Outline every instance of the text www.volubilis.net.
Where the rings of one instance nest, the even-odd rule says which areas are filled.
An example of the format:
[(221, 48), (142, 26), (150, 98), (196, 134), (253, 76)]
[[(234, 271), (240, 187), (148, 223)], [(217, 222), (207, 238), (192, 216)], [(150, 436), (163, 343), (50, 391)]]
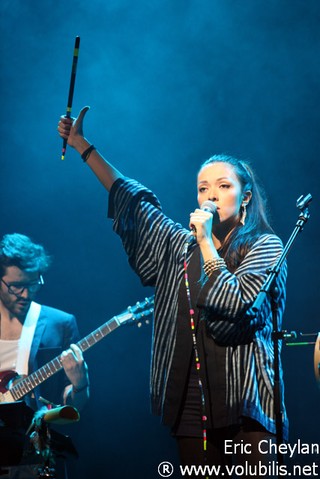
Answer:
[(180, 466), (180, 472), (183, 477), (195, 476), (204, 477), (216, 477), (221, 476), (232, 477), (258, 476), (262, 477), (279, 476), (286, 476), (301, 477), (305, 476), (318, 477), (319, 475), (318, 471), (319, 465), (314, 462), (309, 465), (301, 465), (297, 464), (293, 465), (289, 468), (285, 465), (279, 465), (276, 461), (274, 462), (270, 461), (268, 465), (260, 463), (254, 465), (247, 463), (240, 465), (225, 466), (215, 465), (196, 466), (196, 465)]

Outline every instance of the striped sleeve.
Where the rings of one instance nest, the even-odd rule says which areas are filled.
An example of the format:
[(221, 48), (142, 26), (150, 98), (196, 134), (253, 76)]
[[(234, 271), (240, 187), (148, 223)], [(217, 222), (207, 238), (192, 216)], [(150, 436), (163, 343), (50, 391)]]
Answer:
[(131, 179), (120, 179), (114, 184), (110, 193), (109, 204), (109, 217), (114, 218), (113, 227), (114, 231), (120, 236), (130, 264), (133, 269), (139, 276), (143, 285), (155, 286), (159, 269), (159, 265), (168, 248), (168, 243), (178, 243), (182, 245), (185, 233), (181, 225), (172, 221), (162, 211), (161, 206), (156, 196), (149, 190), (136, 181)]
[[(264, 327), (271, 311), (270, 301), (266, 300), (258, 313), (254, 314), (250, 309), (267, 277), (268, 270), (274, 265), (281, 254), (283, 248), (281, 240), (275, 235), (268, 234), (260, 237), (255, 243), (233, 275), (226, 269), (222, 269), (212, 274), (201, 290), (198, 301), (198, 305), (201, 309), (209, 331), (216, 341), (225, 344), (243, 343), (252, 340), (256, 331)], [(284, 303), (286, 271), (286, 264), (284, 264), (276, 281), (280, 289), (280, 295), (278, 299), (284, 307)]]

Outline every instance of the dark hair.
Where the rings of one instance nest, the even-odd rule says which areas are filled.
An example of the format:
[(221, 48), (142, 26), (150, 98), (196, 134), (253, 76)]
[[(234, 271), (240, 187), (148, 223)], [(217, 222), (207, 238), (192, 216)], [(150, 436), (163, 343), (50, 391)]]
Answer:
[(252, 169), (246, 161), (240, 160), (229, 155), (219, 154), (211, 157), (202, 164), (200, 170), (205, 166), (220, 162), (230, 165), (233, 169), (241, 185), (242, 192), (251, 191), (252, 195), (251, 199), (247, 206), (247, 213), (244, 226), (240, 222), (233, 230), (227, 239), (223, 244), (219, 253), (225, 260), (231, 270), (234, 271), (240, 263), (250, 247), (262, 233), (274, 233), (270, 225), (267, 217), (267, 213), (265, 195), (262, 194), (262, 189), (259, 185)]
[(4, 235), (0, 243), (0, 276), (2, 277), (5, 273), (5, 269), (10, 266), (15, 266), (27, 272), (38, 272), (40, 274), (46, 271), (51, 263), (51, 259), (44, 249), (43, 246), (33, 243), (31, 239), (24, 235), (16, 233)]

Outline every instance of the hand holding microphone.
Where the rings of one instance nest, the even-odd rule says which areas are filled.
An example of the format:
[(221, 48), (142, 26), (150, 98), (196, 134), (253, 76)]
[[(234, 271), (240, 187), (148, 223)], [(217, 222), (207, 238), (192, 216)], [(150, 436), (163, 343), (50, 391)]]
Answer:
[(212, 232), (212, 223), (213, 217), (217, 210), (217, 208), (214, 202), (210, 200), (207, 200), (202, 203), (201, 207), (196, 209), (195, 211), (190, 214), (190, 220), (189, 227), (191, 228), (193, 237), (196, 238), (197, 242), (200, 243), (202, 239), (211, 238)]

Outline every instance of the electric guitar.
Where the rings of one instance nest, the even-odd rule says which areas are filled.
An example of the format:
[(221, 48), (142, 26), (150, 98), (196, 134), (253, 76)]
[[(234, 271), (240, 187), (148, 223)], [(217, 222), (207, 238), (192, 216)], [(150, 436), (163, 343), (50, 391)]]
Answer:
[[(9, 402), (14, 402), (19, 400), (43, 382), (63, 368), (60, 360), (61, 356), (57, 356), (49, 362), (28, 376), (27, 377), (19, 376), (15, 371), (6, 371), (0, 372), (0, 403)], [(120, 326), (136, 322), (140, 326), (143, 320), (146, 320), (153, 312), (154, 297), (152, 296), (141, 302), (137, 302), (135, 306), (130, 306), (122, 313), (112, 318), (77, 343), (76, 343), (82, 352), (87, 350), (96, 344), (110, 333)]]

